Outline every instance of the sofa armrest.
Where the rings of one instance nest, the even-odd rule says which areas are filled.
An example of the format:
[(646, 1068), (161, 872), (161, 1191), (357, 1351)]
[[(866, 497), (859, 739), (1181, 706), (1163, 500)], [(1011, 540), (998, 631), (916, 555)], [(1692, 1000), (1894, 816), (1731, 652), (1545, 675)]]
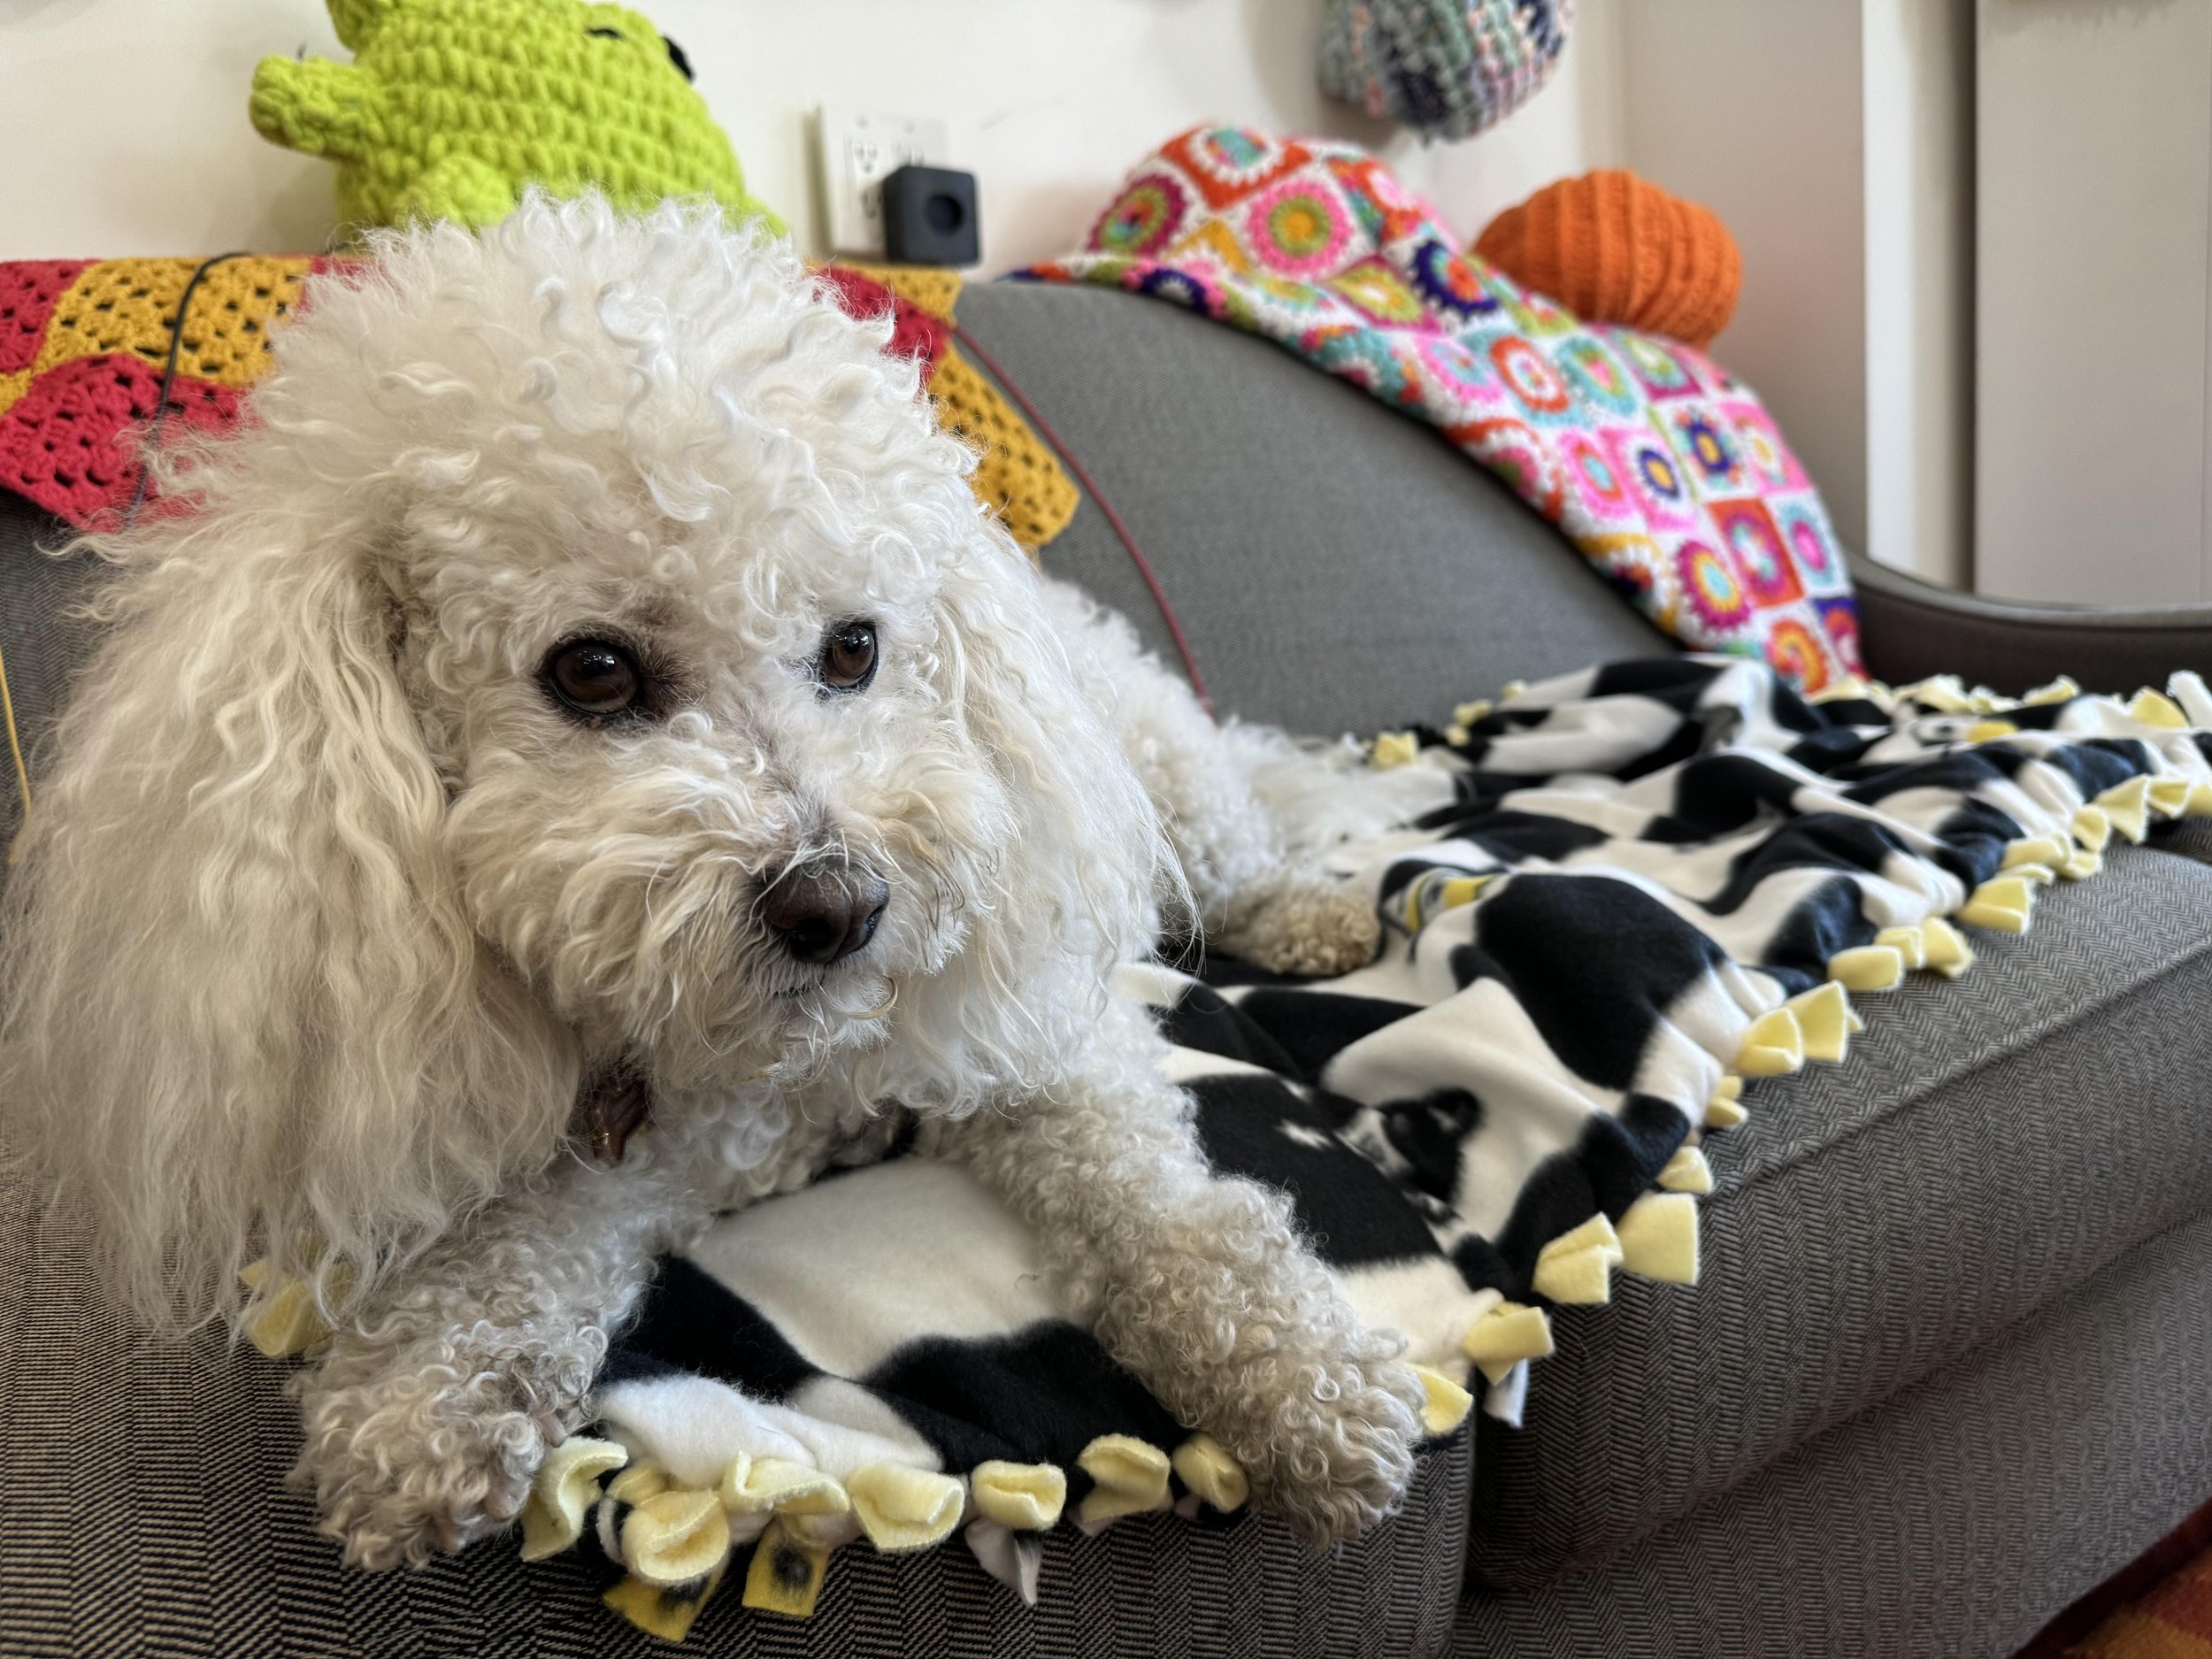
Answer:
[(1870, 674), (1895, 685), (1947, 672), (2001, 692), (2018, 693), (2066, 673), (2090, 690), (2122, 693), (2147, 684), (2162, 688), (2171, 672), (2185, 667), (2212, 676), (2212, 605), (2093, 607), (1993, 600), (1946, 590), (1855, 555), (1849, 560), (1860, 606), (1863, 649)]

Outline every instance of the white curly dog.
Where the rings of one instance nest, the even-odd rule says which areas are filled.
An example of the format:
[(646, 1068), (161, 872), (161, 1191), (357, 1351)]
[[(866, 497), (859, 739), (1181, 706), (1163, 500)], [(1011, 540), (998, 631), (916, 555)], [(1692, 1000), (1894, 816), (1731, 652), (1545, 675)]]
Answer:
[(11, 882), (4, 1098), (50, 1177), (92, 1201), (122, 1294), (157, 1325), (251, 1313), (237, 1271), (254, 1256), (313, 1286), (335, 1335), (300, 1386), (306, 1440), (298, 1473), (355, 1563), (417, 1563), (511, 1522), (548, 1447), (587, 1420), (593, 1373), (660, 1256), (729, 1206), (799, 1183), (887, 1110), (911, 1112), (1034, 1229), (1071, 1305), (1168, 1408), (1241, 1459), (1257, 1495), (1317, 1543), (1351, 1536), (1393, 1509), (1410, 1478), (1419, 1393), (1393, 1337), (1361, 1329), (1275, 1192), (1209, 1173), (1148, 1016), (1110, 983), (1179, 918), (1263, 964), (1318, 972), (1365, 960), (1377, 924), (1321, 873), (1320, 844), (1391, 808), (1313, 786), (1329, 765), (1271, 733), (1213, 724), (1120, 623), (1037, 572), (970, 493), (971, 455), (938, 428), (882, 322), (852, 321), (821, 295), (792, 250), (690, 208), (625, 219), (599, 201), (532, 201), (501, 227), (387, 234), (355, 275), (319, 280), (239, 432), (164, 460), (168, 511), (88, 543), (119, 570), (98, 606), (114, 626), (79, 686)]

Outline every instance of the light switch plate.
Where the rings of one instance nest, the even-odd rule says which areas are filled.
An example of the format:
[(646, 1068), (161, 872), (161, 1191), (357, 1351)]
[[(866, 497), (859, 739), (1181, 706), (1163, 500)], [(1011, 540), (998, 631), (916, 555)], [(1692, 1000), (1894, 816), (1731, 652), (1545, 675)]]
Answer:
[(858, 111), (826, 104), (814, 118), (815, 172), (821, 218), (832, 252), (880, 259), (885, 256), (881, 180), (902, 165), (946, 162), (947, 132), (942, 119)]

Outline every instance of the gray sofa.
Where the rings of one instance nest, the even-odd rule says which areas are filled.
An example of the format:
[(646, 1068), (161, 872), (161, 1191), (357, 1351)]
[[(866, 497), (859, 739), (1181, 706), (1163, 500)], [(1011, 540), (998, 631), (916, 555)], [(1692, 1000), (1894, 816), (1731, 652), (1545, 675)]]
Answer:
[[(726, 1586), (687, 1646), (713, 1655), (2004, 1655), (2212, 1494), (2212, 838), (2115, 852), (2101, 879), (2052, 895), (2026, 939), (1986, 941), (1973, 974), (1878, 1000), (1848, 1064), (1756, 1086), (1750, 1125), (1711, 1144), (1719, 1188), (1704, 1205), (1704, 1279), (1694, 1290), (1620, 1279), (1609, 1308), (1557, 1310), (1558, 1356), (1535, 1368), (1522, 1431), (1483, 1421), (1429, 1456), (1406, 1513), (1333, 1558), (1312, 1558), (1264, 1517), (1207, 1532), (1155, 1518), (1048, 1540), (1041, 1607), (1026, 1610), (956, 1548), (902, 1559), (843, 1552), (811, 1622), (749, 1615)], [(1223, 710), (1325, 732), (1430, 718), (1505, 680), (1667, 648), (1551, 530), (1432, 433), (1263, 343), (1149, 300), (1100, 291), (1002, 285), (969, 290), (961, 317), (1092, 471), (1161, 573)], [(348, 1576), (281, 1479), (297, 1434), (278, 1368), (209, 1340), (185, 1350), (147, 1348), (92, 1298), (73, 1222), (41, 1218), (40, 1195), (0, 1177), (0, 1652), (47, 1655), (631, 1655), (657, 1647), (599, 1608), (592, 1571), (572, 1559), (524, 1568), (503, 1540), (413, 1575)], [(2015, 690), (2061, 671), (2116, 689), (2212, 662), (2212, 613), (2072, 612), (1962, 601), (1861, 566), (1871, 666), (1893, 680), (1947, 668)], [(32, 555), (45, 523), (0, 496), (0, 639), (26, 729), (48, 722), (81, 637), (58, 612), (81, 572)], [(1153, 604), (1094, 504), (1045, 555), (1166, 642)]]

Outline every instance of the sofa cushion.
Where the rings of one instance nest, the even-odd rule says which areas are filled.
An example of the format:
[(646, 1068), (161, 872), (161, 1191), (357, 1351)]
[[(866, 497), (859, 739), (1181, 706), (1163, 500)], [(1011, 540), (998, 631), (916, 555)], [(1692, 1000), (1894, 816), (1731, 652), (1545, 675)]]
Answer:
[(1517, 1592), (1471, 1594), (1463, 1603), (1455, 1659), (1601, 1654), (1609, 1659), (1676, 1659), (1693, 1655), (1866, 1659), (1870, 1655), (1944, 1655), (1946, 1659), (2010, 1659), (2049, 1618), (2184, 1522), (2212, 1485), (2212, 1218), (2201, 1218), (2147, 1241), (2005, 1336), (1807, 1445), (1602, 1564)]
[(2203, 1107), (2212, 1052), (2212, 867), (2160, 851), (2118, 847), (2097, 879), (2047, 894), (2028, 937), (1975, 934), (1980, 962), (1956, 984), (1919, 976), (1895, 995), (1865, 1000), (1866, 1027), (1845, 1064), (1753, 1086), (1748, 1125), (1707, 1143), (1718, 1187), (1702, 1207), (1701, 1281), (1687, 1290), (1618, 1279), (1612, 1308), (1555, 1310), (1556, 1356), (1532, 1371), (1523, 1431), (1482, 1425), (1471, 1566), (1482, 1584), (1523, 1587), (1593, 1563), (2008, 1329), (2146, 1239), (2200, 1213), (2212, 1187), (2212, 1116)]
[[(152, 1347), (102, 1305), (86, 1271), (86, 1235), (67, 1217), (48, 1218), (18, 1176), (0, 1176), (0, 1555), (6, 1563), (4, 1651), (21, 1655), (664, 1655), (672, 1651), (599, 1605), (603, 1576), (578, 1552), (526, 1567), (509, 1535), (419, 1571), (366, 1575), (340, 1567), (335, 1546), (315, 1534), (306, 1499), (284, 1484), (301, 1442), (296, 1407), (281, 1393), (288, 1370), (208, 1335), (182, 1347)], [(889, 1556), (858, 1545), (838, 1553), (815, 1617), (801, 1623), (743, 1609), (734, 1571), (703, 1611), (682, 1651), (702, 1655), (820, 1655), (824, 1659), (1397, 1659), (1440, 1652), (1451, 1630), (1464, 1552), (1471, 1438), (1463, 1432), (1426, 1457), (1406, 1511), (1342, 1552), (1319, 1558), (1271, 1518), (1246, 1515), (1219, 1528), (1196, 1528), (1173, 1517), (1139, 1517), (1088, 1538), (1064, 1525), (1046, 1538), (1040, 1606), (1030, 1611), (956, 1547)]]
[[(1430, 427), (1300, 362), (1279, 347), (1153, 299), (1103, 289), (1002, 283), (970, 287), (959, 301), (959, 321), (1038, 407), (1126, 522), (1177, 610), (1220, 710), (1324, 735), (1440, 718), (1459, 699), (1494, 694), (1502, 683), (1676, 648), (1613, 593), (1559, 533)], [(1129, 616), (1151, 646), (1175, 660), (1156, 605), (1094, 502), (1087, 501), (1068, 529), (1042, 550), (1042, 562)]]

